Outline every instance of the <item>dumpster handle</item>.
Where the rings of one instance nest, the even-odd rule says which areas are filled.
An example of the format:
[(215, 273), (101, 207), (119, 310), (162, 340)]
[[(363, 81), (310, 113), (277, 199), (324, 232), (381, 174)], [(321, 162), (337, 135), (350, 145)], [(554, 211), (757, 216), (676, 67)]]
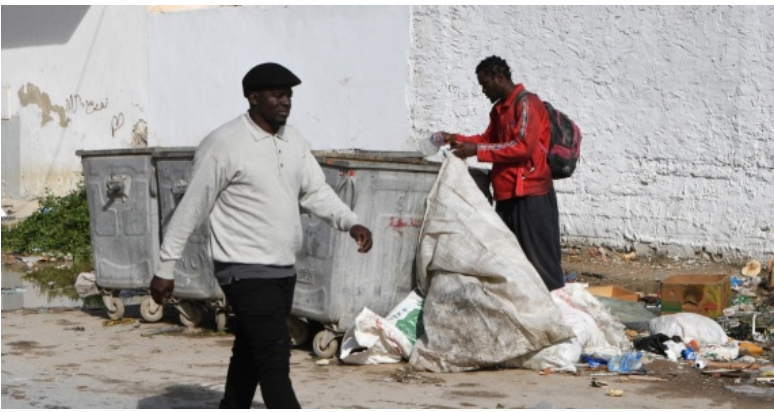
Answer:
[(156, 168), (153, 166), (151, 166), (151, 176), (149, 188), (150, 195), (152, 198), (156, 198), (158, 193), (157, 185), (156, 172)]
[(337, 190), (339, 197), (346, 203), (347, 203), (351, 210), (354, 210), (357, 202), (356, 179), (351, 173), (345, 173), (343, 178), (339, 184)]

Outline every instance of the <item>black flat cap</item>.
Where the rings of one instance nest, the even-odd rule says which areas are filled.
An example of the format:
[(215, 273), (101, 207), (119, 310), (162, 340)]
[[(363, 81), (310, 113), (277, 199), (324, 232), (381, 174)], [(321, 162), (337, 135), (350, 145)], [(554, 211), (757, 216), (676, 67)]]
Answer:
[(243, 78), (242, 83), (245, 98), (250, 92), (263, 89), (281, 87), (293, 87), (300, 84), (301, 80), (285, 67), (276, 63), (271, 62), (258, 65), (252, 68)]

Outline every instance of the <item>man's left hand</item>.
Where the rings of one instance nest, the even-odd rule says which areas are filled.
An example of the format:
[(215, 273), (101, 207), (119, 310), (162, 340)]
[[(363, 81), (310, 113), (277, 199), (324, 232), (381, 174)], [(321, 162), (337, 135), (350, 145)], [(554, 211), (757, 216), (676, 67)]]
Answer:
[(465, 142), (458, 142), (451, 146), (454, 154), (458, 157), (462, 159), (473, 156), (477, 156), (477, 146), (475, 143)]
[(359, 247), (358, 252), (362, 253), (366, 253), (371, 249), (372, 245), (372, 235), (369, 229), (361, 225), (354, 225), (349, 232), (352, 238), (355, 239)]

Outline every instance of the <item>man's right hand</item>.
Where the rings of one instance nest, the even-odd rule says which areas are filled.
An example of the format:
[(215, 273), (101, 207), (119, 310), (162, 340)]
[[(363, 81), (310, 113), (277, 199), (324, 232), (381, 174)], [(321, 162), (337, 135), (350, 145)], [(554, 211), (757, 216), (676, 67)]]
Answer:
[(157, 304), (162, 305), (171, 298), (174, 288), (174, 279), (165, 279), (154, 275), (150, 284), (150, 292), (153, 299)]
[(444, 143), (450, 145), (455, 145), (456, 143), (456, 136), (457, 135), (444, 132), (438, 132), (443, 136), (444, 140)]

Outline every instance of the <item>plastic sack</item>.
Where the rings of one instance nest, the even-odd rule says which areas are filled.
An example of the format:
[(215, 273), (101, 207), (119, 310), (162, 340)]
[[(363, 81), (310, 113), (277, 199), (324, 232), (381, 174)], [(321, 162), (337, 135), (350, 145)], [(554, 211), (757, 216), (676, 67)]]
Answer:
[(700, 356), (708, 360), (719, 361), (731, 361), (737, 359), (739, 356), (739, 342), (734, 340), (729, 340), (725, 345), (717, 345), (705, 347), (703, 345), (700, 351)]
[(79, 273), (74, 286), (79, 296), (83, 298), (94, 295), (100, 294), (96, 284), (96, 274), (92, 272), (83, 272)]
[(595, 297), (588, 292), (585, 284), (569, 284), (562, 288), (551, 292), (552, 298), (561, 311), (563, 321), (571, 327), (576, 337), (564, 342), (558, 343), (533, 353), (527, 354), (506, 363), (502, 366), (541, 370), (549, 368), (557, 372), (575, 372), (577, 362), (581, 359), (581, 355), (606, 361), (621, 354), (631, 346), (624, 332), (625, 326), (617, 321), (604, 308)]
[(651, 334), (661, 333), (668, 336), (679, 336), (683, 342), (689, 342), (695, 339), (703, 349), (706, 346), (717, 346), (726, 344), (729, 339), (727, 335), (721, 326), (717, 322), (710, 318), (702, 315), (691, 313), (678, 313), (676, 314), (666, 315), (650, 320), (649, 325)]
[(394, 308), (384, 319), (367, 308), (363, 309), (343, 337), (340, 358), (345, 363), (362, 365), (399, 362), (404, 358), (408, 359), (418, 335), (423, 333), (421, 318), (424, 298), (416, 291), (412, 291), (409, 295)]
[(540, 277), (528, 260), (515, 237), (498, 216), (471, 176), (464, 161), (451, 155), (444, 163), (437, 180), (428, 197), (426, 214), (420, 236), (416, 261), (418, 285), (427, 292), (423, 315), (425, 334), (416, 343), (409, 362), (417, 368), (440, 372), (459, 372), (497, 365), (525, 354), (533, 352), (574, 337), (572, 329), (563, 322), (561, 313)]

